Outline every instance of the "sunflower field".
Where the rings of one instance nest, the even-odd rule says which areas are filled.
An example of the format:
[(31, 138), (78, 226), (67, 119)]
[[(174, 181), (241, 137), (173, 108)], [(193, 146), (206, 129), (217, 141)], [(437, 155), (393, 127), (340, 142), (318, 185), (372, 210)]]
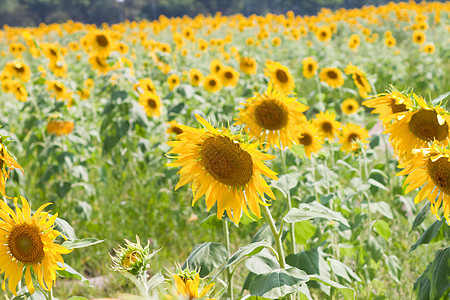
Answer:
[(315, 16), (303, 16), (288, 12), (283, 15), (215, 15), (134, 21), (98, 26), (71, 21), (24, 28), (4, 26), (0, 33), (0, 169), (0, 274), (2, 299), (274, 299), (450, 299), (450, 116), (448, 102), (450, 94), (450, 2), (409, 2), (353, 9), (322, 10)]

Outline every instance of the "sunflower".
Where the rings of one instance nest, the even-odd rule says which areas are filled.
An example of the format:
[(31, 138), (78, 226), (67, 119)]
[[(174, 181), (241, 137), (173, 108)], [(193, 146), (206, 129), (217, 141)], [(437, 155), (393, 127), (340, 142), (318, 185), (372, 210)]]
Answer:
[(143, 106), (147, 115), (148, 116), (157, 117), (161, 115), (161, 110), (162, 104), (159, 96), (155, 93), (147, 92), (145, 92), (139, 96), (139, 104)]
[(191, 69), (189, 73), (190, 83), (191, 85), (195, 87), (199, 86), (203, 79), (203, 75), (201, 71), (197, 69)]
[(55, 76), (60, 77), (66, 77), (67, 75), (68, 66), (67, 65), (64, 61), (65, 60), (61, 60), (55, 61), (53, 60), (49, 62), (49, 68), (53, 73)]
[(326, 25), (319, 28), (315, 31), (316, 36), (319, 40), (320, 41), (327, 41), (331, 38), (332, 34), (332, 33), (329, 27), (329, 26), (326, 26)]
[(166, 131), (166, 132), (170, 134), (173, 133), (177, 135), (178, 135), (184, 132), (183, 131), (180, 126), (180, 124), (173, 120), (172, 121), (165, 123), (170, 126)]
[(202, 195), (206, 194), (206, 203), (208, 212), (217, 201), (217, 217), (221, 219), (225, 210), (229, 218), (238, 226), (241, 216), (241, 210), (249, 216), (247, 206), (257, 218), (261, 218), (261, 212), (258, 204), (268, 205), (259, 198), (264, 198), (264, 194), (275, 200), (275, 196), (261, 175), (277, 180), (276, 173), (270, 170), (262, 161), (276, 158), (271, 155), (262, 153), (257, 150), (258, 143), (250, 143), (242, 141), (242, 135), (233, 135), (228, 129), (224, 128), (220, 131), (216, 129), (200, 116), (196, 115), (197, 119), (206, 129), (197, 129), (180, 125), (183, 133), (177, 136), (178, 140), (166, 143), (173, 148), (168, 154), (179, 154), (176, 161), (167, 165), (174, 167), (180, 167), (180, 181), (177, 185), (176, 189), (192, 181), (193, 205)]
[(387, 93), (382, 93), (371, 99), (365, 101), (361, 104), (374, 109), (371, 113), (374, 114), (380, 114), (379, 118), (383, 123), (385, 127), (390, 124), (393, 119), (400, 118), (409, 112), (409, 109), (413, 106), (413, 102), (407, 97), (398, 91), (393, 89)]
[(340, 135), (339, 141), (342, 145), (341, 146), (341, 150), (347, 152), (357, 152), (360, 148), (360, 144), (367, 144), (368, 142), (367, 138), (369, 137), (368, 131), (364, 128), (355, 124), (349, 123), (341, 127), (342, 131)]
[(349, 39), (348, 43), (348, 47), (352, 50), (356, 51), (358, 47), (360, 44), (360, 39), (359, 35), (355, 34), (353, 34)]
[(5, 145), (1, 142), (0, 143), (0, 194), (7, 198), (10, 198), (6, 196), (5, 187), (5, 185), (11, 171), (17, 168), (23, 171), (22, 167), (18, 164), (15, 158), (10, 154)]
[(35, 290), (31, 273), (34, 272), (38, 280), (40, 287), (46, 290), (51, 290), (56, 278), (56, 270), (64, 270), (56, 264), (65, 264), (61, 254), (66, 254), (72, 252), (62, 246), (53, 242), (55, 238), (63, 234), (53, 229), (55, 221), (57, 217), (57, 212), (50, 218), (48, 212), (43, 212), (43, 209), (51, 203), (45, 204), (38, 208), (32, 216), (31, 209), (25, 198), (20, 197), (22, 204), (22, 210), (17, 205), (18, 198), (14, 198), (15, 212), (4, 202), (0, 200), (0, 227), (3, 231), (0, 235), (0, 274), (4, 273), (4, 281), (2, 287), (4, 291), (6, 286), (5, 282), (8, 280), (8, 289), (17, 295), (16, 288), (25, 269), (25, 280), (29, 293), (33, 294)]
[(408, 175), (404, 183), (404, 186), (408, 185), (405, 191), (407, 193), (421, 186), (423, 186), (413, 201), (417, 204), (426, 198), (431, 202), (431, 211), (439, 220), (438, 210), (442, 204), (444, 212), (444, 216), (449, 222), (450, 206), (450, 149), (444, 147), (438, 141), (434, 141), (428, 148), (416, 149), (413, 157), (398, 165), (399, 168), (406, 168), (396, 175)]
[(92, 55), (94, 56), (90, 56), (88, 61), (92, 66), (94, 70), (98, 70), (97, 71), (100, 75), (102, 74), (106, 74), (110, 69), (110, 67), (108, 63), (107, 62), (107, 57), (98, 55)]
[(344, 100), (341, 107), (343, 113), (347, 115), (353, 114), (354, 112), (355, 114), (359, 107), (359, 103), (356, 100), (352, 98), (347, 98), (349, 99)]
[(423, 52), (427, 53), (429, 54), (434, 53), (435, 49), (435, 47), (433, 43), (430, 43), (426, 44), (423, 48)]
[(220, 61), (221, 60), (215, 59), (210, 64), (210, 69), (211, 73), (218, 75), (224, 66), (223, 65)]
[(446, 147), (449, 143), (450, 133), (449, 129), (450, 119), (450, 115), (442, 108), (438, 106), (434, 107), (428, 106), (424, 99), (413, 93), (413, 97), (418, 105), (406, 112), (403, 118), (400, 118), (391, 124), (384, 132), (390, 134), (389, 139), (397, 155), (401, 161), (413, 158), (412, 150), (427, 147), (429, 142), (436, 140), (442, 143)]
[(281, 43), (281, 39), (278, 37), (276, 37), (272, 39), (272, 45), (276, 47), (280, 45)]
[(248, 131), (250, 136), (259, 140), (261, 143), (266, 142), (271, 146), (276, 145), (280, 147), (290, 146), (296, 137), (296, 131), (299, 126), (307, 120), (303, 114), (309, 107), (302, 104), (293, 98), (289, 98), (286, 93), (281, 90), (272, 89), (270, 82), (266, 93), (262, 94), (257, 93), (254, 97), (247, 99), (247, 102), (243, 104), (245, 107), (241, 109), (236, 120), (236, 125), (245, 124), (244, 130)]
[(42, 50), (44, 54), (50, 61), (62, 59), (62, 55), (60, 51), (56, 45), (51, 43), (43, 43), (39, 45)]
[(426, 38), (425, 33), (421, 31), (414, 31), (412, 37), (413, 42), (417, 44), (423, 44), (425, 42)]
[(89, 89), (80, 89), (79, 91), (78, 89), (76, 93), (80, 96), (81, 101), (82, 100), (86, 100), (90, 98), (90, 95), (91, 93)]
[(322, 136), (330, 139), (334, 139), (337, 134), (342, 126), (341, 123), (335, 120), (336, 116), (336, 114), (328, 111), (324, 112), (320, 112), (319, 114), (316, 114), (316, 118), (312, 120), (313, 125), (318, 129), (318, 133)]
[(89, 44), (92, 48), (94, 52), (98, 55), (105, 57), (109, 56), (110, 52), (114, 50), (115, 47), (113, 43), (114, 42), (111, 36), (107, 31), (101, 30), (97, 30), (90, 33), (89, 34)]
[(152, 80), (149, 78), (144, 78), (146, 79), (141, 79), (133, 86), (134, 90), (141, 94), (146, 92), (155, 93), (156, 93), (156, 89), (154, 84)]
[(214, 74), (210, 74), (203, 79), (203, 86), (206, 91), (214, 93), (218, 91), (222, 88), (220, 77)]
[(7, 76), (12, 79), (18, 79), (22, 81), (23, 82), (28, 82), (30, 78), (31, 72), (29, 66), (26, 64), (18, 61), (15, 61), (7, 63), (2, 74), (3, 75)]
[(310, 123), (305, 122), (300, 125), (297, 135), (298, 135), (298, 144), (304, 146), (304, 150), (307, 157), (311, 159), (311, 153), (317, 153), (321, 149), (324, 142), (323, 137), (319, 133), (318, 128), (314, 126)]
[(69, 95), (68, 96), (67, 90), (65, 86), (62, 82), (54, 80), (55, 81), (47, 81), (47, 90), (49, 90), (52, 92), (52, 96), (56, 98), (56, 100), (60, 101), (64, 101)]
[(240, 70), (244, 73), (248, 75), (256, 74), (257, 68), (257, 64), (255, 59), (251, 57), (241, 57), (239, 62)]
[(345, 69), (345, 73), (348, 75), (352, 75), (352, 77), (354, 81), (354, 83), (358, 88), (359, 93), (361, 97), (365, 98), (369, 95), (367, 94), (372, 91), (372, 89), (369, 83), (366, 78), (365, 74), (357, 67), (356, 66), (349, 63)]
[(57, 118), (50, 118), (47, 124), (47, 131), (49, 134), (53, 134), (59, 136), (65, 135), (66, 136), (73, 132), (74, 127), (74, 123), (69, 121), (65, 121)]
[(13, 92), (16, 98), (17, 99), (22, 102), (24, 102), (26, 101), (28, 97), (28, 93), (25, 87), (22, 83), (18, 81), (14, 81), (13, 88)]
[(396, 39), (394, 37), (390, 36), (389, 36), (385, 38), (385, 42), (386, 46), (390, 48), (395, 46), (396, 44)]
[(200, 277), (199, 273), (195, 272), (195, 275), (185, 276), (178, 274), (174, 274), (173, 277), (176, 285), (177, 293), (189, 299), (193, 299), (202, 298), (206, 296), (206, 295), (211, 289), (214, 285), (214, 282), (204, 287), (199, 293)]
[(269, 84), (272, 84), (274, 88), (282, 91), (286, 93), (290, 93), (294, 90), (295, 86), (294, 80), (287, 67), (284, 66), (280, 63), (271, 61), (266, 64), (264, 71), (265, 76), (270, 78)]
[(167, 82), (168, 82), (170, 91), (171, 91), (177, 86), (180, 84), (180, 79), (178, 75), (177, 74), (173, 74), (168, 77)]
[(341, 87), (344, 83), (344, 79), (342, 73), (338, 68), (334, 67), (327, 67), (322, 69), (319, 75), (321, 81), (325, 81), (330, 87), (334, 88)]
[(318, 64), (316, 60), (315, 61), (312, 57), (308, 57), (302, 60), (303, 67), (303, 75), (307, 78), (312, 78), (316, 73), (318, 68)]
[(234, 87), (237, 85), (239, 78), (239, 73), (236, 71), (235, 71), (233, 67), (223, 67), (223, 68), (220, 73), (220, 75), (221, 81), (223, 86), (229, 86)]

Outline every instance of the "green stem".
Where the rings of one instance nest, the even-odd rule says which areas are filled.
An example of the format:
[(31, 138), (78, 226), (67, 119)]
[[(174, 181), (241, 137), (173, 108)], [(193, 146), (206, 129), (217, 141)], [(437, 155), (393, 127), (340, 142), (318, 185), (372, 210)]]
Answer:
[[(366, 182), (368, 179), (368, 171), (366, 155), (364, 148), (365, 147), (361, 147), (361, 150), (363, 158), (364, 174), (361, 174), (362, 178), (363, 178), (363, 182)], [(372, 228), (371, 213), (370, 206), (371, 202), (370, 199), (370, 192), (369, 190), (367, 194), (368, 206), (368, 210), (369, 228), (369, 236), (371, 236), (372, 232)]]
[(52, 290), (51, 288), (48, 292), (47, 300), (52, 300), (53, 299)]
[[(291, 223), (290, 225), (291, 241), (291, 247), (292, 253), (297, 253), (295, 235), (295, 228), (294, 223)], [(284, 151), (280, 149), (280, 153), (282, 164), (283, 172), (286, 176), (287, 174), (286, 159)], [(288, 206), (289, 212), (292, 208), (292, 203), (291, 199), (290, 190), (291, 189), (287, 188), (286, 193), (287, 194)]]
[[(226, 247), (227, 251), (227, 256), (230, 257), (230, 241), (229, 234), (228, 221), (224, 219), (223, 222), (223, 230), (225, 238)], [(232, 300), (234, 299), (233, 294), (233, 289), (232, 276), (231, 267), (226, 267), (228, 285), (227, 287), (228, 291), (228, 295), (230, 298)]]

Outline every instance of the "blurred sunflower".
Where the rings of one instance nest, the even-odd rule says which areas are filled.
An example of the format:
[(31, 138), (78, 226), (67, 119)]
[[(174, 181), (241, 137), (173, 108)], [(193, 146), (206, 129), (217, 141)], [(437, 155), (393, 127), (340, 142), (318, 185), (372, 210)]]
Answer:
[(305, 122), (300, 125), (297, 135), (298, 136), (298, 140), (297, 144), (304, 146), (304, 150), (307, 157), (311, 159), (311, 153), (317, 153), (321, 149), (324, 142), (323, 137), (319, 133), (319, 129), (308, 122)]
[(312, 78), (316, 73), (318, 69), (318, 64), (316, 60), (315, 61), (312, 57), (308, 57), (302, 60), (303, 67), (303, 75), (307, 78)]
[(89, 44), (92, 48), (95, 53), (100, 56), (107, 57), (110, 53), (110, 52), (114, 50), (114, 41), (111, 36), (107, 31), (103, 30), (97, 30), (89, 33)]
[(69, 95), (66, 87), (62, 82), (54, 80), (52, 81), (48, 81), (46, 82), (47, 86), (47, 90), (51, 91), (52, 92), (52, 96), (56, 98), (56, 100), (61, 101), (65, 101), (68, 97)]
[(359, 104), (356, 100), (352, 98), (347, 98), (349, 99), (344, 100), (341, 107), (343, 113), (347, 115), (349, 115), (357, 112), (358, 108), (359, 108)]
[(423, 98), (413, 93), (413, 98), (418, 105), (406, 112), (405, 115), (393, 122), (384, 132), (390, 134), (389, 139), (400, 161), (413, 159), (412, 149), (426, 148), (429, 142), (437, 141), (441, 142), (445, 148), (449, 143), (450, 133), (449, 129), (450, 119), (450, 114), (445, 110), (438, 106), (433, 107), (428, 105)]
[(14, 79), (12, 87), (13, 88), (12, 92), (13, 92), (16, 99), (22, 102), (26, 102), (26, 101), (28, 97), (28, 92), (25, 87), (22, 83)]
[(214, 93), (218, 91), (222, 88), (220, 77), (214, 74), (210, 74), (204, 78), (203, 81), (203, 86), (206, 91)]
[(165, 131), (170, 134), (173, 133), (177, 135), (178, 135), (184, 132), (183, 131), (180, 126), (180, 124), (173, 120), (172, 121), (165, 123), (170, 127)]
[(61, 245), (54, 243), (55, 238), (62, 235), (59, 231), (53, 230), (55, 221), (57, 217), (57, 212), (50, 218), (48, 212), (42, 212), (50, 203), (45, 204), (38, 208), (32, 216), (31, 209), (25, 198), (20, 197), (22, 204), (22, 210), (17, 205), (18, 198), (14, 198), (15, 212), (4, 202), (0, 200), (0, 227), (3, 231), (0, 235), (0, 274), (4, 273), (4, 281), (2, 287), (4, 291), (6, 286), (5, 282), (8, 280), (8, 288), (17, 297), (16, 288), (25, 270), (25, 282), (28, 290), (32, 295), (35, 291), (33, 283), (32, 271), (37, 277), (40, 287), (47, 291), (51, 290), (56, 278), (56, 270), (64, 270), (56, 264), (65, 264), (61, 254), (66, 254), (72, 252)]
[(139, 104), (143, 106), (147, 116), (157, 117), (161, 115), (161, 110), (162, 104), (159, 96), (155, 93), (147, 92), (145, 92), (140, 95), (139, 100)]
[(396, 44), (396, 39), (391, 36), (387, 37), (386, 36), (385, 42), (386, 46), (390, 48), (395, 46)]
[(369, 83), (366, 78), (365, 74), (357, 67), (356, 66), (349, 63), (345, 69), (345, 73), (348, 75), (352, 75), (353, 80), (355, 85), (357, 86), (359, 93), (361, 97), (366, 98), (368, 95), (372, 90), (372, 89)]
[(257, 68), (257, 64), (255, 59), (251, 57), (242, 57), (239, 62), (240, 70), (244, 73), (248, 75), (256, 74)]
[(435, 47), (433, 43), (429, 43), (425, 45), (424, 44), (423, 51), (424, 52), (429, 54), (434, 53), (435, 49)]
[(355, 34), (351, 35), (348, 42), (348, 47), (352, 50), (356, 51), (360, 44), (360, 39), (359, 35)]
[(374, 114), (380, 114), (379, 118), (383, 123), (384, 127), (391, 123), (392, 120), (397, 118), (399, 119), (404, 116), (408, 113), (410, 108), (413, 106), (413, 102), (407, 97), (398, 91), (392, 88), (388, 93), (379, 94), (375, 97), (371, 99), (365, 101), (361, 104), (374, 109), (371, 113)]
[(336, 118), (336, 114), (328, 111), (325, 112), (321, 112), (317, 114), (316, 113), (316, 118), (312, 120), (313, 125), (318, 129), (318, 133), (322, 136), (333, 140), (338, 133), (341, 127), (341, 123), (335, 120)]
[(189, 73), (190, 83), (191, 85), (195, 87), (199, 86), (203, 79), (203, 75), (201, 71), (197, 69), (191, 69)]
[(6, 182), (9, 178), (10, 172), (15, 169), (19, 169), (23, 171), (22, 167), (19, 165), (15, 158), (9, 152), (6, 146), (0, 140), (0, 194), (7, 198), (9, 198), (10, 197), (6, 196), (5, 190), (5, 186)]
[(199, 292), (200, 286), (200, 277), (199, 273), (195, 271), (183, 270), (179, 270), (177, 273), (173, 275), (173, 279), (174, 279), (177, 291), (178, 294), (188, 298), (189, 299), (196, 299), (205, 297), (206, 295), (211, 289), (215, 285), (216, 284), (212, 283), (204, 287)]
[(202, 195), (206, 194), (206, 203), (208, 212), (217, 202), (217, 217), (221, 219), (225, 210), (228, 216), (235, 224), (239, 224), (242, 211), (249, 216), (247, 206), (257, 218), (261, 218), (261, 213), (259, 205), (268, 205), (259, 198), (264, 198), (264, 194), (275, 200), (274, 194), (261, 176), (264, 175), (277, 181), (276, 173), (271, 170), (262, 162), (276, 157), (257, 151), (258, 143), (250, 143), (242, 141), (242, 135), (233, 135), (228, 129), (224, 128), (220, 131), (216, 129), (200, 116), (196, 115), (197, 119), (206, 129), (197, 129), (186, 126), (180, 126), (184, 133), (177, 136), (178, 140), (166, 143), (173, 148), (167, 154), (179, 154), (174, 162), (167, 165), (174, 167), (180, 167), (180, 180), (176, 187), (176, 189), (192, 181), (193, 205)]
[(425, 33), (421, 31), (414, 31), (412, 37), (413, 42), (417, 44), (423, 44), (425, 42), (426, 38)]
[(212, 74), (219, 75), (224, 66), (223, 65), (220, 61), (221, 60), (216, 59), (212, 61), (211, 60), (210, 66), (210, 70)]
[(308, 109), (308, 106), (302, 104), (295, 99), (287, 96), (289, 95), (281, 90), (273, 89), (270, 82), (267, 91), (263, 94), (256, 93), (254, 97), (247, 99), (247, 102), (242, 104), (246, 107), (241, 109), (236, 119), (236, 125), (245, 125), (244, 130), (248, 131), (250, 137), (259, 139), (260, 143), (266, 142), (271, 146), (276, 145), (281, 148), (286, 146), (290, 146), (296, 138), (296, 131), (301, 124), (306, 122), (306, 118), (302, 113)]
[(280, 90), (286, 93), (290, 93), (294, 91), (295, 85), (293, 76), (290, 73), (287, 67), (284, 66), (280, 63), (271, 61), (266, 64), (264, 71), (265, 76), (270, 78), (269, 84), (272, 84), (274, 89)]
[(341, 143), (341, 150), (347, 152), (358, 152), (360, 149), (360, 144), (366, 144), (370, 142), (366, 139), (369, 137), (368, 131), (365, 128), (355, 124), (349, 123), (342, 126), (342, 131), (339, 138), (339, 143)]
[(14, 61), (12, 62), (8, 62), (5, 67), (2, 73), (2, 77), (4, 76), (8, 78), (21, 80), (23, 82), (28, 82), (30, 78), (31, 72), (31, 71), (28, 65), (24, 63), (18, 61)]
[(330, 26), (323, 26), (316, 29), (315, 34), (319, 41), (327, 41), (332, 38), (332, 33), (329, 27)]
[(167, 81), (169, 85), (169, 90), (171, 91), (180, 84), (180, 79), (178, 75), (177, 74), (173, 74), (168, 77)]
[(431, 202), (431, 212), (439, 219), (438, 211), (442, 204), (444, 216), (450, 223), (450, 149), (444, 148), (440, 142), (435, 141), (427, 148), (415, 149), (414, 154), (411, 158), (398, 165), (398, 168), (405, 168), (396, 175), (408, 175), (404, 183), (404, 188), (406, 185), (405, 194), (421, 186), (423, 186), (413, 201), (417, 204), (426, 198)]
[(147, 92), (152, 93), (156, 93), (156, 89), (154, 84), (152, 80), (150, 78), (146, 78), (144, 79), (139, 79), (138, 83), (135, 84), (133, 88), (134, 88), (134, 90), (141, 94)]
[(344, 79), (342, 73), (338, 68), (334, 67), (324, 67), (320, 72), (319, 76), (321, 81), (325, 81), (330, 87), (335, 88), (341, 87), (344, 83)]
[(47, 124), (47, 125), (46, 129), (49, 134), (53, 134), (59, 136), (65, 135), (66, 136), (73, 132), (74, 127), (74, 123), (69, 121), (65, 121), (60, 119), (54, 118), (50, 118)]
[(108, 63), (107, 62), (107, 57), (96, 55), (92, 55), (94, 56), (90, 56), (88, 61), (92, 66), (93, 69), (98, 71), (99, 74), (106, 74), (110, 69), (110, 67)]
[(235, 71), (233, 67), (223, 67), (220, 73), (221, 82), (223, 86), (229, 86), (234, 87), (237, 85), (239, 78), (239, 73), (236, 71)]

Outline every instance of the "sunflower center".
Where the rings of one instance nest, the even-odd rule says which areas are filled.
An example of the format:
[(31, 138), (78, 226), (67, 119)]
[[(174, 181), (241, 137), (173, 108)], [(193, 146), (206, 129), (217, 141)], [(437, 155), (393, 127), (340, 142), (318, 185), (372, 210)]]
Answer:
[(239, 144), (224, 136), (214, 136), (206, 139), (202, 144), (200, 153), (202, 165), (214, 179), (225, 185), (233, 187), (243, 187), (250, 181), (253, 175), (253, 164), (251, 155), (247, 152), (241, 149)]
[(195, 81), (199, 81), (199, 76), (195, 74), (193, 77), (193, 78)]
[(151, 92), (154, 92), (152, 85), (151, 87), (150, 84), (147, 84), (147, 90)]
[(40, 236), (41, 234), (39, 228), (35, 226), (26, 223), (24, 224), (17, 225), (12, 228), (8, 237), (8, 247), (13, 257), (19, 261), (25, 264), (36, 264), (42, 261), (44, 257), (45, 253), (43, 247), (43, 243)]
[(172, 129), (173, 132), (178, 135), (179, 134), (183, 133), (183, 130), (180, 128), (176, 126), (175, 125)]
[(276, 72), (276, 76), (277, 80), (281, 82), (281, 83), (285, 83), (288, 82), (288, 77), (285, 71), (284, 70), (278, 69)]
[(125, 256), (122, 261), (122, 266), (126, 268), (131, 268), (133, 264), (139, 260), (139, 256), (138, 251), (132, 251), (125, 255)]
[(218, 65), (215, 66), (215, 71), (218, 72), (220, 71), (221, 67)]
[(348, 105), (347, 108), (348, 111), (353, 111), (354, 109), (353, 105)]
[(428, 173), (436, 186), (447, 195), (450, 195), (450, 163), (446, 157), (442, 157), (437, 160), (433, 162), (430, 158), (427, 165), (428, 169)]
[(209, 85), (213, 87), (216, 86), (216, 80), (212, 79), (209, 81)]
[(355, 79), (359, 84), (364, 86), (364, 84), (360, 75), (356, 73), (355, 75)]
[(56, 57), (58, 54), (54, 49), (50, 48), (50, 50), (49, 50), (51, 55)]
[(323, 122), (321, 125), (322, 130), (327, 133), (331, 133), (333, 128), (332, 124), (329, 122)]
[(18, 64), (14, 66), (15, 71), (19, 73), (24, 73), (25, 71), (24, 67), (22, 66), (24, 65)]
[(102, 61), (104, 60), (102, 60), (98, 57), (96, 57), (96, 61), (100, 67), (104, 67), (107, 65)]
[(63, 89), (60, 83), (56, 83), (55, 86), (55, 90), (58, 92), (62, 92)]
[(256, 121), (259, 125), (265, 129), (272, 130), (277, 130), (283, 128), (287, 125), (288, 119), (288, 113), (286, 109), (282, 103), (278, 103), (277, 101), (272, 99), (268, 99), (259, 104), (255, 109), (255, 117)]
[(396, 113), (407, 111), (406, 105), (404, 104), (396, 104), (396, 103), (395, 99), (391, 98), (391, 106), (390, 104), (393, 113), (395, 114)]
[(107, 38), (102, 34), (96, 36), (96, 42), (102, 47), (107, 47), (109, 44), (109, 42)]
[(323, 37), (326, 37), (327, 35), (328, 34), (324, 31), (321, 31), (320, 35)]
[(308, 64), (307, 68), (309, 72), (312, 72), (313, 70), (313, 65), (312, 64)]
[(349, 133), (348, 140), (351, 143), (357, 142), (360, 138), (360, 136), (359, 135), (355, 133), (351, 133), (350, 135)]
[(334, 79), (338, 78), (338, 76), (336, 72), (332, 70), (331, 70), (327, 72), (328, 77), (332, 79)]
[(228, 79), (232, 79), (233, 77), (233, 76), (232, 72), (228, 71), (226, 72), (225, 73), (225, 77)]
[(449, 134), (449, 127), (446, 121), (443, 125), (439, 125), (437, 118), (437, 113), (433, 110), (420, 110), (411, 117), (409, 124), (409, 128), (412, 133), (417, 137), (423, 140), (428, 141), (432, 141), (435, 139), (439, 141), (443, 141)]
[(157, 106), (157, 104), (155, 100), (153, 99), (148, 99), (147, 102), (147, 104), (150, 108), (155, 109)]
[(307, 146), (311, 145), (313, 140), (311, 135), (306, 133), (304, 133), (300, 139), (299, 137), (299, 141), (302, 145)]

